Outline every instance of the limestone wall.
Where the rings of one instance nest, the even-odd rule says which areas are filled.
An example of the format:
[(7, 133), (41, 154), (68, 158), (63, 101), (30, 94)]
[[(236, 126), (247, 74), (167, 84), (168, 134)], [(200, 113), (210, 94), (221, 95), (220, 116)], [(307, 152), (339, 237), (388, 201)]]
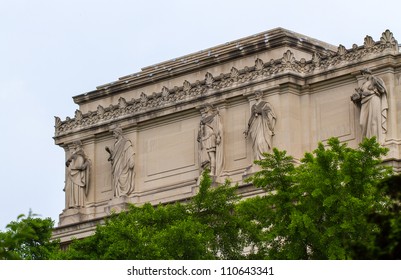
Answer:
[[(66, 150), (66, 159), (74, 158), (74, 141), (81, 141), (82, 149), (90, 163), (87, 173), (89, 179), (84, 187), (88, 191), (81, 206), (71, 207), (66, 204), (60, 216), (59, 227), (55, 229), (55, 236), (67, 241), (83, 227), (88, 234), (94, 222), (114, 211), (124, 210), (129, 203), (142, 204), (149, 201), (154, 204), (185, 200), (195, 194), (199, 177), (204, 163), (201, 154), (206, 144), (200, 140), (200, 130), (213, 127), (214, 131), (222, 131), (214, 152), (222, 151), (224, 159), (222, 171), (214, 176), (216, 183), (229, 179), (243, 187), (243, 195), (254, 195), (255, 191), (242, 181), (255, 170), (252, 164), (255, 158), (255, 151), (250, 134), (246, 138), (244, 132), (257, 105), (263, 100), (271, 110), (270, 121), (274, 122), (270, 149), (274, 147), (286, 151), (297, 159), (301, 158), (305, 152), (314, 150), (318, 142), (324, 142), (331, 137), (336, 137), (355, 148), (362, 138), (359, 122), (360, 108), (351, 99), (352, 94), (365, 81), (360, 69), (368, 68), (386, 84), (388, 99), (388, 128), (383, 145), (391, 148), (386, 162), (398, 169), (400, 160), (401, 129), (400, 56), (397, 43), (389, 31), (384, 32), (380, 40), (376, 42), (367, 36), (363, 45), (347, 49), (340, 45), (337, 49), (327, 44), (287, 30), (276, 29), (265, 33), (256, 35), (175, 60), (144, 68), (141, 73), (122, 77), (119, 81), (98, 87), (95, 91), (74, 97), (80, 108), (73, 117), (62, 120), (56, 118), (54, 142)], [(116, 149), (116, 127), (122, 131), (122, 138), (130, 142), (135, 165), (127, 170), (134, 187), (127, 195), (116, 195), (112, 161), (108, 161), (112, 154), (105, 148)], [(66, 195), (70, 194), (68, 188), (73, 188), (70, 169), (66, 168)], [(214, 109), (210, 116), (204, 104), (211, 104)], [(209, 127), (201, 129), (202, 123)]]

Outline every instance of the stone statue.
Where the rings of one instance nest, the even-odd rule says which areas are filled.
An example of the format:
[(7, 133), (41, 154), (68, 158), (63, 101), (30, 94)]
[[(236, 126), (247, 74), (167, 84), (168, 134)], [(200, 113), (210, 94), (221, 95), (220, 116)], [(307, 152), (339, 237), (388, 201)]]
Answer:
[(267, 102), (262, 100), (263, 93), (260, 90), (255, 93), (255, 98), (256, 102), (251, 108), (251, 115), (248, 122), (248, 128), (244, 132), (246, 139), (249, 135), (252, 141), (252, 145), (254, 156), (254, 160), (261, 160), (263, 157), (263, 153), (271, 152), (272, 146), (272, 138), (274, 135), (274, 129), (276, 121), (276, 116), (274, 112), (273, 108), (271, 104)]
[(202, 116), (199, 127), (197, 140), (199, 143), (199, 156), (202, 169), (209, 168), (211, 176), (219, 176), (222, 172), (224, 160), (223, 153), (223, 128), (218, 110), (216, 110), (212, 104), (206, 104), (203, 111)]
[(66, 185), (64, 189), (66, 197), (66, 208), (73, 208), (84, 207), (85, 197), (87, 196), (89, 188), (89, 180), (90, 176), (89, 172), (90, 168), (90, 162), (83, 150), (81, 141), (74, 141), (72, 149), (72, 153), (66, 162), (67, 172)]
[(108, 161), (110, 161), (112, 166), (112, 182), (114, 193), (114, 197), (128, 196), (134, 189), (134, 176), (135, 178), (134, 167), (135, 164), (134, 159), (134, 155), (135, 155), (133, 146), (130, 140), (127, 140), (123, 135), (121, 128), (115, 128), (113, 132), (115, 139), (114, 148), (112, 149), (106, 146), (105, 150), (110, 154)]
[(362, 69), (361, 74), (366, 78), (361, 87), (355, 89), (356, 92), (350, 97), (353, 102), (361, 107), (360, 114), (360, 123), (362, 131), (362, 137), (370, 138), (375, 136), (379, 143), (384, 143), (385, 137), (387, 130), (387, 113), (388, 109), (387, 92), (384, 82), (381, 78), (375, 77), (369, 69)]

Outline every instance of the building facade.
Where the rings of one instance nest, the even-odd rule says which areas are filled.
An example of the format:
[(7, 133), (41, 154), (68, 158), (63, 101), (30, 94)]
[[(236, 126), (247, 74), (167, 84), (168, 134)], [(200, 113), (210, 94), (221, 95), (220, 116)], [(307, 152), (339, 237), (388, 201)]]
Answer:
[(154, 204), (188, 200), (196, 193), (201, 172), (207, 167), (216, 183), (229, 179), (239, 185), (239, 190), (244, 197), (256, 195), (260, 192), (244, 182), (245, 178), (257, 170), (252, 161), (260, 158), (274, 147), (286, 151), (296, 159), (317, 147), (318, 142), (324, 142), (334, 136), (354, 148), (365, 137), (375, 136), (390, 151), (385, 159), (386, 163), (401, 172), (401, 57), (397, 42), (389, 30), (382, 33), (378, 41), (367, 35), (362, 44), (348, 49), (341, 45), (339, 47), (281, 28), (265, 32), (144, 68), (139, 72), (120, 78), (114, 82), (97, 87), (94, 91), (73, 97), (74, 102), (80, 106), (73, 117), (62, 120), (56, 116), (54, 142), (65, 150), (66, 162), (65, 194), (66, 202), (53, 236), (65, 243), (74, 238), (82, 238), (92, 233), (97, 223), (112, 212), (125, 210), (130, 202), (139, 205), (149, 202)]

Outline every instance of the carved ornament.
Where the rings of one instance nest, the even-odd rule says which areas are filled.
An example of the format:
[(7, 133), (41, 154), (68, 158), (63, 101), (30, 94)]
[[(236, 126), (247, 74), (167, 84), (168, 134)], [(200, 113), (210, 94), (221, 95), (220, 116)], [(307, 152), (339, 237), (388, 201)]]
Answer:
[(398, 51), (398, 46), (397, 42), (390, 31), (386, 30), (381, 36), (380, 41), (376, 42), (369, 36), (365, 36), (364, 45), (360, 47), (354, 44), (352, 48), (347, 50), (344, 46), (340, 45), (337, 52), (325, 56), (319, 53), (314, 53), (311, 60), (306, 60), (302, 58), (298, 61), (289, 49), (284, 53), (281, 59), (271, 59), (270, 62), (265, 63), (258, 58), (253, 66), (247, 66), (242, 69), (231, 68), (231, 71), (214, 77), (211, 73), (207, 72), (203, 81), (191, 82), (185, 80), (182, 86), (169, 89), (164, 86), (159, 93), (154, 93), (150, 95), (142, 93), (139, 98), (128, 101), (121, 97), (117, 105), (110, 105), (107, 109), (99, 105), (96, 112), (90, 112), (83, 114), (77, 109), (74, 119), (67, 117), (65, 121), (56, 118), (55, 132), (55, 136), (60, 136), (65, 135), (77, 129), (84, 129), (92, 125), (105, 123), (121, 117), (127, 117), (149, 111), (160, 109), (166, 106), (197, 99), (199, 96), (211, 94), (215, 91), (230, 87), (234, 84), (241, 84), (263, 79), (269, 79), (272, 75), (286, 71), (290, 71), (304, 75), (305, 74), (315, 73), (345, 62), (351, 63), (360, 61), (360, 59), (368, 55), (383, 52), (390, 49)]

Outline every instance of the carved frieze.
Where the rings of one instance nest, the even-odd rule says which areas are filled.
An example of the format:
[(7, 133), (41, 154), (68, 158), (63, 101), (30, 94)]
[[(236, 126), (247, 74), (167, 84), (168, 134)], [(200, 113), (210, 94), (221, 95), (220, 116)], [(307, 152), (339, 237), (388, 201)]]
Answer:
[(101, 119), (103, 119), (105, 112), (104, 106), (103, 108), (101, 105), (98, 105), (97, 110), (97, 116)]
[(394, 37), (393, 38), (393, 33), (388, 30), (386, 30), (382, 35), (380, 39), (380, 44), (386, 48), (394, 48), (398, 50), (398, 44)]
[(185, 94), (186, 95), (189, 93), (192, 87), (191, 83), (186, 80), (185, 80), (183, 84), (183, 91)]
[(337, 51), (337, 55), (339, 56), (343, 56), (347, 53), (347, 49), (342, 45), (340, 44)]
[(170, 93), (167, 87), (164, 86), (162, 89), (161, 96), (162, 96), (162, 100), (163, 102), (167, 102), (169, 100), (170, 94)]
[(287, 50), (283, 55), (282, 59), (281, 60), (281, 65), (282, 65), (284, 70), (293, 70), (295, 63), (295, 58), (293, 53), (289, 50)]
[(320, 53), (317, 53), (315, 52), (312, 57), (312, 65), (315, 69), (319, 69), (319, 68), (321, 64), (321, 58), (319, 54)]
[(81, 111), (80, 110), (76, 110), (75, 113), (75, 120), (79, 122), (82, 120), (83, 116)]
[(55, 127), (57, 130), (58, 126), (59, 128), (62, 123), (60, 118), (56, 116), (55, 117)]
[(371, 36), (367, 35), (364, 40), (364, 47), (367, 49), (374, 47), (375, 43), (375, 42)]
[(127, 103), (125, 99), (122, 97), (120, 97), (118, 101), (118, 105), (120, 109), (125, 109), (127, 107)]
[(232, 67), (230, 72), (215, 76), (208, 72), (206, 74), (204, 80), (195, 82), (185, 81), (182, 86), (170, 89), (163, 87), (160, 92), (149, 95), (142, 93), (138, 99), (133, 99), (130, 101), (120, 98), (117, 104), (104, 108), (99, 105), (96, 112), (89, 112), (84, 114), (77, 109), (74, 120), (67, 117), (64, 122), (56, 118), (55, 132), (55, 136), (59, 136), (67, 134), (76, 129), (83, 129), (89, 126), (104, 123), (123, 116), (127, 117), (145, 112), (162, 108), (171, 105), (197, 98), (204, 95), (211, 94), (215, 91), (224, 89), (230, 87), (235, 83), (240, 84), (247, 83), (257, 80), (269, 79), (272, 75), (286, 71), (290, 71), (304, 75), (315, 73), (337, 65), (341, 63), (355, 63), (359, 62), (361, 58), (368, 55), (382, 52), (389, 49), (394, 50), (398, 50), (398, 46), (397, 42), (390, 31), (386, 30), (381, 36), (380, 41), (376, 42), (369, 36), (365, 37), (363, 46), (359, 47), (354, 44), (352, 48), (347, 50), (344, 46), (340, 45), (337, 52), (328, 55), (324, 55), (320, 53), (314, 53), (311, 60), (306, 60), (301, 57), (299, 61), (290, 50), (286, 51), (281, 59), (272, 59), (267, 64), (258, 58), (253, 66), (247, 66), (242, 69)]
[(207, 87), (213, 87), (214, 79), (214, 78), (211, 73), (207, 72), (205, 76), (205, 83)]
[(233, 67), (232, 67), (230, 72), (230, 76), (233, 81), (235, 82), (237, 81), (240, 74), (239, 70), (237, 68)]
[(264, 66), (264, 62), (260, 59), (258, 59), (260, 58), (256, 59), (255, 64), (255, 69), (256, 71), (260, 71), (263, 70)]

